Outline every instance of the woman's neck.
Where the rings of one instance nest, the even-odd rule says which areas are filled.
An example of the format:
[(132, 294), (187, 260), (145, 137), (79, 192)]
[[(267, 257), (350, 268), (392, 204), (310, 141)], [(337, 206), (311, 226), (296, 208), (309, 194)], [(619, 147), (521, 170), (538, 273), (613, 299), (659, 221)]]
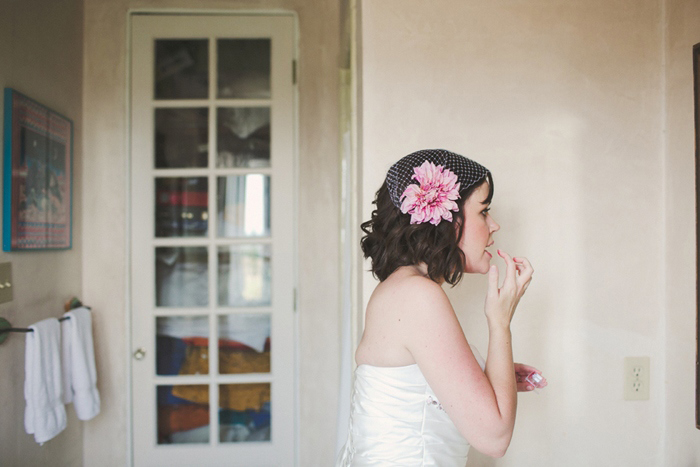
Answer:
[[(428, 267), (426, 263), (419, 263), (411, 266), (409, 266), (419, 274), (427, 278), (431, 278), (430, 277), (428, 273)], [(441, 285), (444, 281), (444, 279), (441, 279), (436, 282)]]

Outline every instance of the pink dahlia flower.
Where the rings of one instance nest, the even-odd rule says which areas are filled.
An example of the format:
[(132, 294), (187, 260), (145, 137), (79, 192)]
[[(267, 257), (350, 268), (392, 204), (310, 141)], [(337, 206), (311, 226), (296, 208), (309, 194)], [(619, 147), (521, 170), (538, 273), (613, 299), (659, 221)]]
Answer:
[(409, 184), (399, 199), (403, 201), (401, 207), (401, 212), (411, 214), (410, 224), (415, 224), (427, 222), (437, 225), (444, 219), (451, 222), (452, 218), (451, 211), (458, 211), (459, 207), (454, 200), (459, 199), (459, 188), (458, 177), (451, 171), (426, 160), (420, 167), (414, 167), (414, 174), (411, 179), (418, 180), (418, 184)]

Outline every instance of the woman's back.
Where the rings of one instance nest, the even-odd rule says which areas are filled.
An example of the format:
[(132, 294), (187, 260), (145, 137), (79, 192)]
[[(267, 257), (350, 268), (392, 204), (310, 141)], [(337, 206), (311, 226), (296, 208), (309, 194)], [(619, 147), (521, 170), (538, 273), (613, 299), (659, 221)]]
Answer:
[[(356, 353), (357, 368), (355, 375), (348, 440), (337, 461), (337, 466), (397, 465), (408, 466), (438, 465), (443, 466), (465, 466), (469, 445), (447, 414), (405, 344), (415, 327), (410, 324), (416, 314), (431, 313), (431, 309), (421, 309), (414, 306), (424, 294), (444, 294), (440, 286), (423, 275), (417, 267), (401, 267), (377, 286), (368, 303), (364, 333)], [(483, 360), (476, 350), (472, 349), (483, 367)]]
[(417, 268), (411, 267), (400, 267), (385, 280), (378, 284), (371, 296), (366, 309), (364, 331), (355, 355), (355, 360), (358, 365), (366, 364), (384, 367), (398, 367), (416, 363), (406, 344), (410, 339), (411, 321), (416, 313), (429, 313), (430, 310), (415, 309), (414, 303), (421, 295), (430, 291), (444, 294), (438, 284), (423, 276)]
[(336, 463), (337, 467), (390, 465), (411, 466), (462, 466), (466, 464), (469, 445), (446, 414), (416, 364), (397, 367), (380, 367), (364, 364), (356, 368), (348, 440)]

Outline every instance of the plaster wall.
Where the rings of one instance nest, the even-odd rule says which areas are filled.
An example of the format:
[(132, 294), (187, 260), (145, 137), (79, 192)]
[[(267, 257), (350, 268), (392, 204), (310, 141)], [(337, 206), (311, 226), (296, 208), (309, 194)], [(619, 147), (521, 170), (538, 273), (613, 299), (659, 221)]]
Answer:
[(692, 48), (694, 44), (700, 43), (700, 1), (670, 0), (665, 2), (666, 11), (665, 66), (666, 96), (665, 183), (666, 331), (666, 374), (663, 382), (666, 388), (665, 420), (665, 466), (687, 466), (700, 464), (700, 433), (695, 427), (695, 372), (697, 303), (696, 298), (696, 244), (695, 165)]
[(299, 428), (299, 465), (330, 465), (334, 455), (339, 363), (339, 206), (338, 105), (339, 3), (328, 0), (293, 0), (229, 1), (85, 0), (85, 66), (84, 87), (85, 147), (90, 156), (85, 162), (86, 190), (84, 215), (91, 220), (84, 233), (84, 290), (86, 301), (103, 310), (104, 318), (97, 325), (96, 349), (105, 413), (85, 434), (84, 464), (118, 466), (130, 463), (127, 447), (129, 418), (127, 394), (128, 363), (132, 349), (128, 348), (127, 231), (127, 131), (126, 122), (127, 12), (131, 9), (186, 9), (230, 11), (243, 10), (283, 10), (296, 12), (299, 19), (299, 142), (298, 296)]
[[(361, 2), (361, 130), (363, 220), (369, 218), (372, 200), (392, 162), (415, 149), (443, 147), (484, 163), (495, 176), (495, 196), (491, 213), (501, 225), (494, 248), (530, 258), (537, 272), (512, 324), (515, 360), (539, 367), (549, 380), (549, 387), (537, 394), (521, 394), (514, 438), (506, 456), (495, 461), (472, 450), (469, 466), (562, 465), (662, 465), (667, 385), (663, 384), (666, 364), (664, 228), (663, 63), (662, 5), (657, 1), (583, 0), (461, 2), (449, 1), (388, 0)], [(459, 287), (447, 290), (469, 340), (486, 353), (487, 330), (482, 308), (487, 283), (484, 276), (466, 276)], [(623, 401), (623, 362), (626, 355), (651, 357), (650, 401)], [(365, 304), (377, 282), (367, 273), (362, 280)], [(694, 357), (691, 340), (686, 350), (678, 349), (690, 362)], [(692, 326), (683, 317), (676, 326)], [(677, 173), (689, 170), (687, 160)]]
[[(44, 2), (40, 0), (0, 0), (0, 88), (11, 87), (73, 120), (74, 128), (73, 195), (73, 246), (70, 250), (0, 253), (0, 263), (8, 262), (12, 263), (13, 285), (13, 301), (0, 305), (0, 316), (6, 318), (14, 327), (26, 327), (46, 318), (62, 316), (64, 302), (74, 295), (82, 298), (82, 90), (83, 0), (68, 0), (61, 2)], [(0, 366), (2, 373), (0, 380), (0, 463), (4, 466), (45, 465), (68, 466), (82, 465), (83, 428), (85, 423), (78, 420), (71, 405), (67, 406), (67, 429), (41, 447), (24, 431), (24, 380), (25, 334), (13, 333), (0, 347)], [(0, 128), (4, 123), (0, 114)]]
[[(493, 214), (503, 226), (495, 246), (530, 257), (538, 273), (513, 322), (516, 359), (536, 365), (546, 373), (551, 385), (539, 394), (522, 395), (515, 437), (507, 456), (496, 461), (472, 451), (469, 465), (694, 465), (700, 462), (700, 445), (694, 425), (695, 259), (691, 46), (699, 41), (700, 6), (696, 0), (636, 1), (547, 1), (496, 0), (487, 6), (473, 2), (388, 0), (362, 3), (361, 131), (363, 220), (369, 216), (371, 200), (391, 162), (419, 147), (447, 147), (486, 164), (497, 178)], [(0, 85), (14, 87), (75, 120), (73, 249), (62, 252), (0, 253), (0, 262), (12, 261), (16, 299), (0, 306), (0, 315), (20, 327), (61, 313), (62, 301), (76, 294), (95, 309), (95, 336), (103, 413), (93, 421), (79, 423), (69, 407), (68, 430), (40, 448), (23, 429), (23, 337), (14, 334), (0, 349), (0, 363), (6, 374), (0, 381), (0, 449), (3, 465), (127, 465), (128, 410), (126, 393), (129, 350), (127, 345), (126, 74), (126, 17), (129, 8), (289, 9), (298, 12), (300, 27), (300, 130), (299, 255), (300, 465), (330, 465), (334, 448), (338, 361), (338, 261), (319, 261), (317, 251), (338, 252), (337, 103), (338, 6), (329, 1), (176, 1), (84, 0), (52, 5), (36, 0), (0, 0)], [(486, 350), (486, 328), (482, 313), (484, 277), (468, 277), (449, 293), (471, 343)], [(652, 385), (649, 402), (622, 401), (622, 358), (629, 355), (651, 355)], [(365, 303), (376, 282), (365, 274), (362, 293)]]

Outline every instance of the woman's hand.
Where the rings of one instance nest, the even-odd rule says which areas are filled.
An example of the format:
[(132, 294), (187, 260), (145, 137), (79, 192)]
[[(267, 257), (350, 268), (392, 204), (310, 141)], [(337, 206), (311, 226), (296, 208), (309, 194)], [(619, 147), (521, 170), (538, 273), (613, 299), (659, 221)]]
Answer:
[(498, 287), (499, 277), (498, 268), (493, 264), (489, 270), (489, 283), (485, 306), (485, 311), (489, 325), (494, 325), (504, 327), (509, 327), (515, 310), (520, 299), (525, 292), (531, 280), (534, 270), (527, 258), (512, 258), (507, 254), (499, 249), (498, 253), (506, 263), (506, 270), (505, 279), (501, 288)]
[[(536, 387), (530, 383), (526, 381), (527, 376), (534, 372), (542, 376), (541, 372), (534, 367), (527, 365), (519, 363), (514, 363), (515, 372), (518, 392), (523, 392), (532, 391)], [(547, 386), (547, 381), (543, 376), (542, 379), (537, 385), (537, 388), (543, 388)]]

